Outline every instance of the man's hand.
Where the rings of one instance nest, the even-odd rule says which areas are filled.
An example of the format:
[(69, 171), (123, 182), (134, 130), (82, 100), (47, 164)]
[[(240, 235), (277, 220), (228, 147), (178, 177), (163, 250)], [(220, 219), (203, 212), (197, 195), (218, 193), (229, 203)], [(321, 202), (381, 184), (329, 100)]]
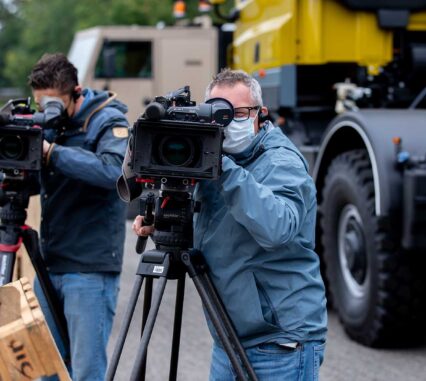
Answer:
[(144, 226), (143, 225), (144, 216), (138, 215), (135, 219), (132, 226), (133, 231), (139, 236), (146, 237), (153, 233), (154, 229), (154, 225)]
[(45, 140), (43, 140), (43, 156), (45, 159), (49, 151), (51, 144), (49, 143)]

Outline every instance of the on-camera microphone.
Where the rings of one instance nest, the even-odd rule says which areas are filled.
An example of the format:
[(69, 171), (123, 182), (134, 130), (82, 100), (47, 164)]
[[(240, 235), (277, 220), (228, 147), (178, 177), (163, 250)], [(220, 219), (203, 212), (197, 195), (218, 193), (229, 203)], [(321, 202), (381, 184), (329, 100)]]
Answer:
[(145, 111), (145, 117), (150, 120), (158, 120), (163, 119), (166, 113), (166, 110), (162, 104), (158, 102), (151, 102), (147, 107)]

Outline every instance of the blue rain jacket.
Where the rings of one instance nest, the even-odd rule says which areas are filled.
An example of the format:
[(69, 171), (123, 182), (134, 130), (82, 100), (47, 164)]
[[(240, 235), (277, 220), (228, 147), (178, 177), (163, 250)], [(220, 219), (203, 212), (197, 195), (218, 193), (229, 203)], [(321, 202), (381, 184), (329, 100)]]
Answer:
[[(209, 267), (212, 280), (233, 322), (243, 346), (248, 347), (265, 342), (275, 342), (281, 344), (293, 342), (301, 343), (312, 340), (325, 340), (327, 323), (325, 289), (320, 273), (319, 256), (314, 252), (316, 211), (316, 191), (313, 181), (308, 173), (307, 163), (297, 149), (279, 129), (267, 124), (257, 135), (254, 141), (246, 151), (232, 157), (224, 157), (222, 164), (223, 173), (218, 181), (205, 181), (198, 184), (194, 194), (194, 199), (201, 202), (201, 211), (194, 216), (194, 247), (202, 251)], [(213, 337), (220, 342), (209, 322)]]
[(124, 115), (128, 107), (115, 99), (115, 95), (107, 92), (99, 92), (86, 89), (82, 92), (85, 98), (79, 111), (72, 119), (73, 128), (67, 130), (64, 136), (59, 136), (57, 131), (49, 130), (44, 134), (47, 141), (56, 142), (41, 175), (41, 189), (40, 193), (42, 206), (41, 239), (42, 252), (47, 266), (50, 271), (58, 273), (75, 272), (121, 272), (125, 233), (125, 218), (126, 206), (119, 198), (116, 191), (116, 181), (121, 173), (121, 168), (127, 144), (128, 122)]

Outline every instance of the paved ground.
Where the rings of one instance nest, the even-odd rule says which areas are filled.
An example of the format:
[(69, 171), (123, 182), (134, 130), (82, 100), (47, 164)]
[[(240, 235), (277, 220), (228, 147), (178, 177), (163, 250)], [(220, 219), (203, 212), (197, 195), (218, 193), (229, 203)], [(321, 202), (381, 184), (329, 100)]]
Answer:
[[(330, 313), (328, 342), (325, 362), (321, 370), (321, 381), (411, 381), (426, 380), (426, 344), (419, 348), (403, 350), (380, 350), (367, 348), (350, 341), (345, 335), (334, 314)], [(178, 380), (185, 381), (202, 381), (208, 379), (208, 372), (211, 340), (203, 316), (200, 299), (191, 281), (187, 279), (183, 317), (183, 323), (178, 374)], [(168, 379), (168, 373), (171, 337), (174, 308), (174, 296), (176, 282), (171, 280), (167, 286), (149, 347), (147, 376), (146, 381), (163, 381)], [(117, 335), (118, 330), (135, 278), (135, 274), (140, 257), (134, 252), (135, 238), (130, 231), (130, 223), (128, 223), (125, 263), (121, 283), (121, 290), (116, 320), (114, 325), (110, 348), (110, 354)], [(115, 379), (117, 381), (128, 381), (138, 346), (138, 340), (140, 335), (141, 313), (141, 305), (137, 309)]]

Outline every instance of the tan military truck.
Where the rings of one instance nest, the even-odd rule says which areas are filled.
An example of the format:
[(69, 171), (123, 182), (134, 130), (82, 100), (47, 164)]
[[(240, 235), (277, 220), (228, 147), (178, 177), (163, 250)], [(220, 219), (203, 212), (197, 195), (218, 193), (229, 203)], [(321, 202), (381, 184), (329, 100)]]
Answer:
[(191, 97), (198, 103), (203, 101), (205, 88), (218, 66), (218, 34), (216, 28), (208, 26), (200, 27), (167, 27), (161, 28), (142, 26), (107, 26), (87, 29), (76, 33), (68, 55), (71, 62), (77, 67), (79, 74), (79, 80), (82, 85), (98, 89), (108, 89), (119, 94), (118, 98), (129, 107), (128, 119), (131, 125), (143, 111), (146, 104), (156, 96), (163, 95), (186, 85), (191, 85)]

